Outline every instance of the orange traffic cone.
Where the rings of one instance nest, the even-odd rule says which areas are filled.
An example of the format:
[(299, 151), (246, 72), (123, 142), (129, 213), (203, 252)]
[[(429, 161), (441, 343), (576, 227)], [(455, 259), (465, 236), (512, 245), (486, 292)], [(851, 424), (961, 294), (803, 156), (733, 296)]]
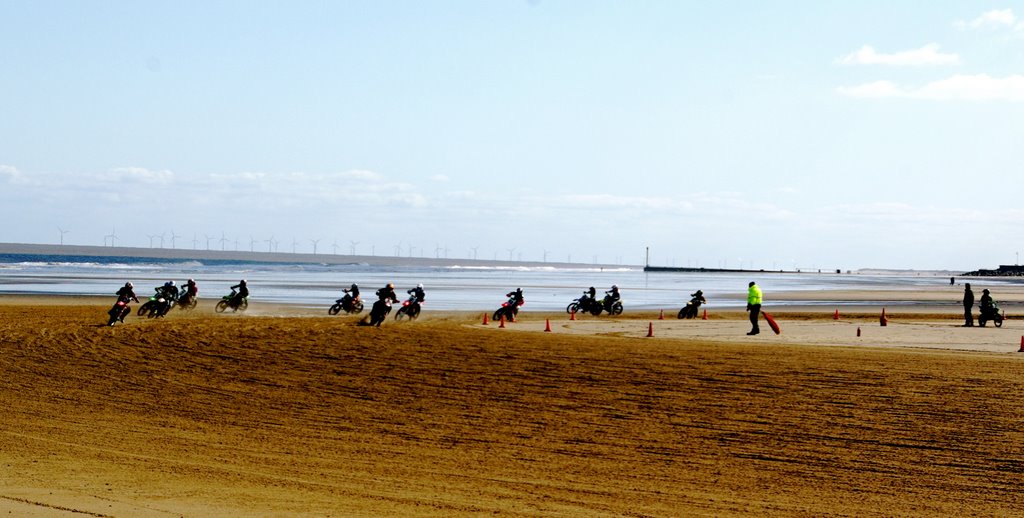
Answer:
[(880, 318), (880, 326), (887, 326), (888, 318), (886, 317), (885, 308), (883, 308)]
[(547, 332), (551, 332), (550, 320), (548, 319), (546, 319), (546, 326), (544, 331)]
[(653, 322), (649, 322), (649, 327), (647, 337), (652, 337), (654, 336), (653, 331)]
[(486, 311), (483, 315), (483, 318), (482, 325), (489, 325), (487, 312), (486, 314)]
[(499, 329), (500, 328), (505, 328), (505, 319), (503, 313), (500, 317)]
[(857, 337), (860, 337), (861, 335), (861, 329), (859, 326), (857, 329)]
[(664, 309), (660, 310), (660, 311), (658, 319), (660, 320), (664, 320)]
[(1020, 348), (1018, 352), (1024, 352), (1024, 336), (1022, 336), (1021, 340), (1021, 344)]
[(576, 316), (576, 311), (572, 311), (570, 314), (570, 319), (571, 321), (575, 321), (576, 319), (575, 314)]
[(708, 320), (707, 310), (705, 309), (703, 312), (702, 320)]
[(839, 320), (840, 318), (839, 312), (838, 309), (836, 309), (833, 316), (833, 320)]

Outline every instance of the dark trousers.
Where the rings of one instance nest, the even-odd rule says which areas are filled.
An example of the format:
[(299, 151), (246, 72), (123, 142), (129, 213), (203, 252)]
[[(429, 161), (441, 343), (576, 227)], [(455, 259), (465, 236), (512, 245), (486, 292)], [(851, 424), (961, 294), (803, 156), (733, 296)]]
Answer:
[(972, 313), (972, 306), (965, 305), (964, 310), (965, 326), (974, 326), (974, 321)]
[(750, 307), (750, 314), (749, 316), (752, 327), (751, 329), (751, 333), (759, 333), (759, 325), (758, 323), (761, 306), (760, 304), (751, 304)]

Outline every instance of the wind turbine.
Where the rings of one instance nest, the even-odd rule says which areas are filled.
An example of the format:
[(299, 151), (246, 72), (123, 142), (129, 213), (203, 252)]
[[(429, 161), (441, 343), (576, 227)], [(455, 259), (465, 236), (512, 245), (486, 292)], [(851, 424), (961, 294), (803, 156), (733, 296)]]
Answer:
[(254, 252), (254, 245), (256, 241), (252, 235), (250, 235), (250, 252)]
[(471, 247), (471, 249), (473, 252), (473, 259), (476, 260), (477, 260), (478, 256), (478, 250), (479, 246), (473, 246), (475, 247)]
[(331, 246), (332, 246), (333, 251), (333, 255), (337, 255), (337, 249), (338, 249), (340, 245), (338, 244), (336, 239), (335, 239)]
[(198, 240), (197, 235), (195, 232), (193, 238), (192, 242), (193, 244), (193, 249), (196, 250), (198, 246)]
[(350, 255), (356, 255), (356, 248), (359, 243), (358, 241), (350, 241)]
[(60, 245), (64, 245), (64, 235), (70, 231), (62, 229), (63, 228), (58, 227), (58, 231), (60, 232)]
[(153, 235), (147, 235), (147, 236), (149, 239), (149, 247), (152, 248), (153, 248), (153, 240), (159, 236)]
[(222, 236), (219, 240), (220, 243), (222, 247), (222, 251), (226, 250), (225, 249), (225, 243), (229, 241), (226, 237), (225, 233), (222, 230)]
[(166, 232), (163, 232), (158, 236), (160, 240), (160, 248), (163, 249), (164, 247), (164, 241)]
[(176, 249), (176, 239), (183, 236), (176, 234), (172, 229), (170, 239), (171, 241), (172, 249)]
[(292, 253), (295, 254), (296, 252), (298, 242), (293, 236), (292, 249)]
[(204, 235), (206, 239), (206, 249), (209, 250), (210, 250), (210, 241), (214, 239), (214, 237), (206, 234), (204, 234)]
[(543, 258), (542, 262), (547, 262), (547, 257), (549, 253), (549, 250), (545, 249), (543, 249)]
[(318, 244), (321, 239), (319, 238), (317, 239), (310, 239), (311, 242), (313, 246), (313, 255), (317, 255), (317, 250)]
[(395, 257), (400, 257), (401, 253), (402, 245), (400, 241), (399, 243), (394, 246)]
[(512, 261), (513, 259), (513, 254), (516, 249), (514, 248), (509, 248), (511, 249), (507, 249), (507, 250), (509, 254), (509, 261)]
[(272, 236), (268, 239), (264, 241), (268, 243), (268, 253), (273, 252), (274, 238), (274, 236)]

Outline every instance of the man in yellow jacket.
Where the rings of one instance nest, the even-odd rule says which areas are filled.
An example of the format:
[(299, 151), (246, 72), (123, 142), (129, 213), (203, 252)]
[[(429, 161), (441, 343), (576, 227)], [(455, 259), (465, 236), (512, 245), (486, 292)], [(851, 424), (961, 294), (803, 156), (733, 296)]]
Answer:
[(763, 294), (760, 288), (753, 281), (748, 284), (747, 310), (750, 312), (750, 320), (752, 327), (751, 331), (746, 334), (748, 335), (755, 335), (759, 334), (759, 328), (758, 321), (761, 308)]

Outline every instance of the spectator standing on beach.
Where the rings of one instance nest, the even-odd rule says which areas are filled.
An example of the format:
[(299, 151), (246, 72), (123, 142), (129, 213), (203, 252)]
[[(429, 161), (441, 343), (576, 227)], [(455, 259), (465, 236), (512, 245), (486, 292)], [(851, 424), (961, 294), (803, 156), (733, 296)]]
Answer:
[(965, 283), (965, 287), (963, 299), (964, 313), (965, 322), (963, 327), (974, 327), (974, 322), (972, 312), (973, 305), (975, 300), (974, 295), (971, 289), (970, 283)]
[(763, 294), (761, 289), (757, 286), (755, 282), (751, 281), (748, 286), (747, 309), (750, 313), (750, 321), (752, 326), (751, 331), (746, 334), (749, 335), (755, 335), (759, 334), (759, 328), (758, 321), (762, 303)]

